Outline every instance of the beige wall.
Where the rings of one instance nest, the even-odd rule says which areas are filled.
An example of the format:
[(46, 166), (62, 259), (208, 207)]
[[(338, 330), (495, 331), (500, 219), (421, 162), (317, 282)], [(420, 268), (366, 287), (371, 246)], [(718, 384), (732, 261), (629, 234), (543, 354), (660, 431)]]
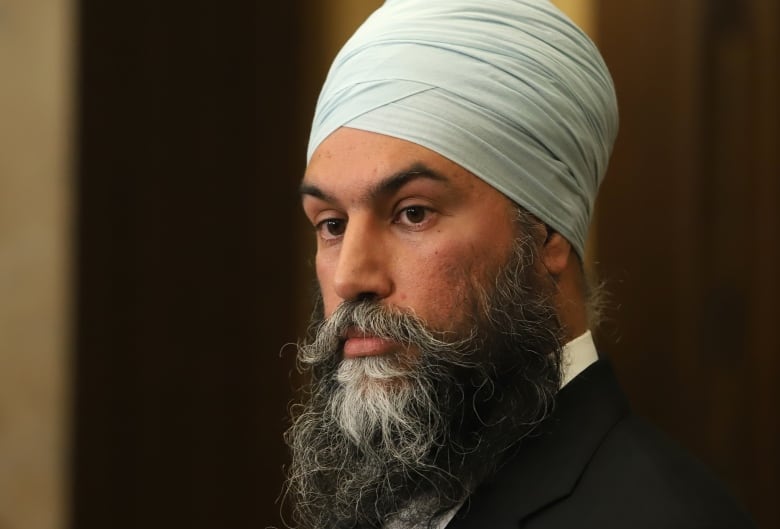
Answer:
[(69, 185), (68, 156), (70, 108), (70, 18), (68, 0), (0, 0), (0, 193), (0, 529), (50, 529), (64, 527), (64, 456), (67, 360), (67, 320), (69, 228)]

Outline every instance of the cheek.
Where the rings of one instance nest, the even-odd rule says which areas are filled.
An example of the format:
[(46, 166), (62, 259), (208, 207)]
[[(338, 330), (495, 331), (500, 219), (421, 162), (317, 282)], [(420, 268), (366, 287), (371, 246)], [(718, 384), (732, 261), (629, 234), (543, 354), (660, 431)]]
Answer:
[(433, 328), (443, 331), (449, 331), (462, 328), (466, 323), (471, 321), (475, 298), (474, 284), (481, 281), (485, 273), (482, 266), (474, 258), (476, 250), (469, 245), (458, 246), (449, 244), (435, 249), (415, 261), (409, 263), (405, 288), (400, 288), (398, 296), (399, 305), (410, 307)]
[(321, 258), (318, 253), (315, 262), (315, 269), (318, 283), (323, 303), (324, 316), (329, 317), (336, 308), (340, 301), (334, 293), (333, 283), (333, 279), (335, 271), (335, 266), (326, 260)]

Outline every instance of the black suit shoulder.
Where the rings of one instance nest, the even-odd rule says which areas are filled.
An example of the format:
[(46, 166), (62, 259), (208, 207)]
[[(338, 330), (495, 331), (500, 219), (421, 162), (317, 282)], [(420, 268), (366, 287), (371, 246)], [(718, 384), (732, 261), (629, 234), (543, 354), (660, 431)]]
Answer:
[(724, 488), (701, 464), (657, 430), (631, 413), (628, 403), (608, 363), (600, 360), (584, 371), (558, 393), (555, 412), (544, 422), (536, 433), (521, 442), (517, 451), (493, 478), (482, 484), (469, 499), (447, 529), (515, 529), (519, 527), (530, 529), (746, 529), (755, 527), (749, 517)]
[(528, 518), (522, 527), (569, 527), (573, 520), (577, 520), (577, 527), (651, 529), (729, 529), (754, 528), (752, 521), (717, 479), (702, 465), (660, 432), (633, 414), (628, 414), (610, 429), (584, 469), (580, 478), (570, 494)]

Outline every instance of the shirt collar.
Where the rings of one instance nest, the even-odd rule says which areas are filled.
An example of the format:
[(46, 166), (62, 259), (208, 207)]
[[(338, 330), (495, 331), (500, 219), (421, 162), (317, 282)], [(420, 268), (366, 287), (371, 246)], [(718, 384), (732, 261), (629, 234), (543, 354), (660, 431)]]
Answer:
[(598, 360), (598, 356), (590, 329), (586, 332), (564, 345), (562, 357), (563, 365), (563, 376), (561, 388), (566, 385), (580, 373), (590, 365)]

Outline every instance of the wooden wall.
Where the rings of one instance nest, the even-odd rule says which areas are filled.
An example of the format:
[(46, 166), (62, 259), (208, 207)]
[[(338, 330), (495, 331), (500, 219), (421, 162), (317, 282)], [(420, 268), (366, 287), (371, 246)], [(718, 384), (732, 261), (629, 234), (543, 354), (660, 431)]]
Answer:
[(599, 202), (597, 232), (599, 268), (613, 294), (612, 321), (600, 335), (600, 344), (611, 353), (637, 411), (651, 418), (719, 474), (764, 527), (780, 527), (776, 498), (780, 496), (779, 419), (780, 390), (776, 381), (780, 366), (778, 261), (780, 257), (780, 169), (778, 165), (778, 26), (780, 14), (775, 0), (599, 1), (599, 42), (616, 82), (621, 111), (621, 132)]

